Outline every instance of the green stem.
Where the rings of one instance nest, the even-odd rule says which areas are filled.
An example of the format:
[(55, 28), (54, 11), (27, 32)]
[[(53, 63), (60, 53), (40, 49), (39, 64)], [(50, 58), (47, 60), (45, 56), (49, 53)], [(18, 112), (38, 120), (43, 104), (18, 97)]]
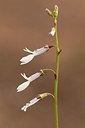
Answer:
[(55, 99), (54, 107), (55, 105), (55, 128), (59, 128), (58, 123), (58, 84), (59, 70), (59, 56), (58, 52), (59, 52), (58, 39), (57, 27), (57, 23), (56, 21), (55, 27), (56, 33), (55, 33), (56, 47), (56, 74), (57, 78), (55, 80), (54, 95)]

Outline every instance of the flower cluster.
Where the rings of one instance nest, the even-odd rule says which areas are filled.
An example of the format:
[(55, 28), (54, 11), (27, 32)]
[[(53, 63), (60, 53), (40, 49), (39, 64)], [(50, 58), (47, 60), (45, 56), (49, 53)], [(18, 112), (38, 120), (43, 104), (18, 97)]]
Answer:
[[(49, 46), (50, 45), (45, 45), (45, 46), (40, 48), (33, 51), (32, 51), (27, 48), (23, 49), (24, 51), (30, 53), (30, 54), (20, 59), (21, 64), (19, 65), (23, 65), (29, 63), (34, 57), (42, 54), (48, 51), (49, 51), (50, 48), (55, 47), (53, 45)], [(17, 87), (17, 92), (20, 92), (24, 90), (29, 86), (31, 82), (35, 80), (46, 73), (46, 71), (48, 70), (52, 70), (51, 69), (47, 69), (47, 70), (45, 68), (44, 70), (40, 70), (39, 72), (35, 73), (32, 75), (28, 77), (28, 75), (27, 77), (25, 73), (21, 73), (21, 75), (26, 81), (21, 84)], [(32, 106), (33, 105), (45, 97), (49, 95), (53, 95), (49, 93), (42, 93), (44, 94), (40, 94), (29, 102), (27, 103), (26, 104), (26, 105), (21, 108), (21, 110), (26, 111), (28, 107)]]
[[(20, 92), (26, 89), (31, 83), (31, 82), (35, 80), (41, 76), (45, 74), (49, 71), (52, 71), (54, 74), (56, 80), (56, 74), (54, 70), (50, 69), (44, 69), (42, 70), (41, 70), (28, 77), (25, 73), (21, 73), (21, 75), (26, 81), (20, 84), (17, 88), (17, 92)], [(23, 65), (28, 63), (34, 59), (34, 57), (35, 57), (44, 53), (48, 52), (50, 48), (54, 47), (53, 45), (49, 46), (50, 45), (46, 45), (42, 47), (33, 51), (29, 50), (28, 48), (24, 48), (23, 50), (28, 53), (29, 53), (29, 54), (25, 56), (20, 59), (20, 65)], [(32, 106), (33, 105), (44, 98), (50, 95), (51, 96), (54, 98), (54, 96), (50, 93), (44, 93), (40, 94), (36, 97), (24, 105), (21, 109), (21, 110), (26, 111), (28, 107)], [(57, 23), (56, 22), (56, 18), (58, 14), (58, 8), (59, 7), (55, 6), (55, 10), (52, 12), (48, 9), (46, 9), (47, 12), (49, 16), (52, 16), (54, 20), (54, 23)], [(52, 27), (51, 32), (50, 30), (49, 35), (54, 36), (55, 36), (56, 32), (55, 24), (54, 25), (54, 27)]]

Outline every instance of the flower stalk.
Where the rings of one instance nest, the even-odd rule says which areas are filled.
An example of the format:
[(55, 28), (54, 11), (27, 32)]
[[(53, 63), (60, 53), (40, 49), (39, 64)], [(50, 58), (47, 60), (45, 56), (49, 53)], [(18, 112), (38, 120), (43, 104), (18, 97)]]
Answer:
[(53, 19), (54, 26), (52, 27), (51, 32), (49, 32), (50, 35), (54, 37), (55, 37), (55, 41), (56, 55), (56, 62), (55, 66), (56, 66), (55, 72), (56, 76), (55, 78), (54, 93), (54, 102), (55, 116), (55, 128), (59, 128), (58, 123), (58, 88), (59, 74), (59, 55), (62, 50), (60, 49), (59, 51), (58, 37), (58, 30), (57, 25), (58, 11), (58, 7), (56, 4), (54, 7), (54, 11), (52, 12), (48, 9), (46, 9), (48, 16), (50, 13)]
[(39, 70), (43, 73), (41, 74), (46, 74), (50, 71), (54, 74), (55, 80), (57, 76), (56, 77), (56, 72), (52, 69), (46, 68), (48, 69), (43, 69)]
[(59, 128), (58, 121), (59, 121), (58, 118), (58, 88), (59, 74), (59, 53), (60, 53), (58, 41), (58, 31), (57, 22), (58, 8), (59, 7), (55, 6), (55, 11), (54, 9), (55, 14), (54, 21), (55, 35), (56, 49), (56, 72), (55, 70), (57, 78), (58, 79), (55, 79), (54, 93), (54, 98), (55, 96), (54, 101), (55, 116), (55, 128)]

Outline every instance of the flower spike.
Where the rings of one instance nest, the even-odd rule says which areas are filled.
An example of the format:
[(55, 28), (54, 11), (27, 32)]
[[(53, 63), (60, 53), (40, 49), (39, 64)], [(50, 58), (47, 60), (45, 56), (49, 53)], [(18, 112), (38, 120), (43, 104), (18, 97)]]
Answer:
[(28, 63), (32, 60), (33, 60), (34, 57), (44, 53), (48, 51), (50, 48), (48, 45), (45, 45), (44, 47), (37, 49), (33, 51), (31, 51), (28, 49), (27, 48), (23, 49), (24, 51), (29, 53), (31, 54), (24, 57), (21, 59), (20, 60), (21, 64), (19, 65), (23, 65)]
[(17, 92), (20, 92), (27, 88), (31, 82), (38, 78), (42, 75), (42, 72), (38, 72), (34, 74), (29, 77), (26, 76), (24, 72), (23, 75), (21, 72), (21, 74), (24, 79), (27, 80), (27, 81), (21, 84), (17, 87)]
[(36, 97), (27, 103), (25, 103), (27, 104), (20, 109), (23, 110), (25, 113), (27, 109), (27, 108), (37, 103), (37, 102), (50, 95), (51, 96), (54, 98), (54, 96), (50, 93), (44, 93), (40, 94)]

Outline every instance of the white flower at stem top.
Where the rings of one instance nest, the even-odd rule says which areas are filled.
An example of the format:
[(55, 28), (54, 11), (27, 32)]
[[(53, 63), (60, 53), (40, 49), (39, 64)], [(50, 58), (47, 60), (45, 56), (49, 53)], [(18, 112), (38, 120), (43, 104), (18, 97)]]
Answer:
[(42, 93), (44, 94), (40, 94), (36, 97), (27, 103), (25, 103), (27, 104), (20, 109), (23, 110), (25, 113), (27, 109), (27, 108), (37, 103), (37, 102), (50, 95), (51, 96), (54, 98), (54, 96), (50, 93)]
[(50, 48), (54, 46), (50, 46), (46, 45), (44, 47), (37, 49), (33, 51), (31, 51), (27, 48), (23, 49), (24, 51), (29, 53), (31, 54), (24, 57), (23, 56), (21, 60), (20, 58), (21, 65), (23, 65), (29, 63), (34, 57), (44, 53), (45, 51), (46, 53), (49, 49)]
[(54, 36), (56, 32), (55, 28), (53, 26), (51, 30), (49, 33), (49, 35)]
[(31, 82), (38, 78), (42, 75), (42, 72), (38, 72), (34, 74), (29, 77), (26, 76), (24, 72), (23, 75), (21, 72), (21, 74), (24, 79), (27, 80), (27, 81), (21, 84), (17, 87), (17, 92), (20, 92), (27, 88)]

